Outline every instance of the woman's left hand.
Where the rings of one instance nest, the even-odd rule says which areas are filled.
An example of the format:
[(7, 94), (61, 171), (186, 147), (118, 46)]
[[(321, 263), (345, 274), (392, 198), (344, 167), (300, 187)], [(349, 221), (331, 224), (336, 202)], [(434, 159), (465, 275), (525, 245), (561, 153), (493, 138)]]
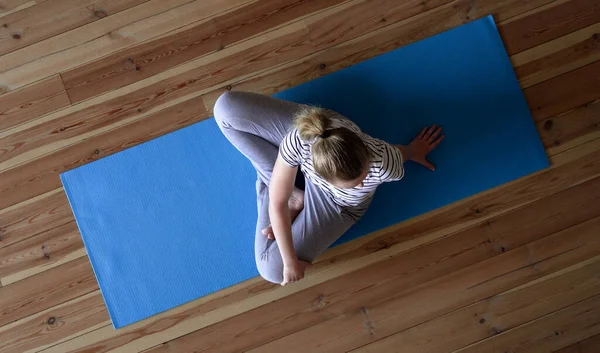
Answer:
[(442, 128), (435, 125), (429, 127), (425, 127), (415, 139), (408, 145), (409, 155), (409, 159), (424, 166), (433, 171), (436, 169), (427, 159), (427, 155), (444, 139), (444, 135), (440, 135)]

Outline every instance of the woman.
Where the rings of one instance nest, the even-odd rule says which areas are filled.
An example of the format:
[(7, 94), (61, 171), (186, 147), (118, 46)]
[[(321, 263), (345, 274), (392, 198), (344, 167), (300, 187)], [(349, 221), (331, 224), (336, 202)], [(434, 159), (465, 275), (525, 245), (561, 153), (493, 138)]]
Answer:
[(258, 219), (255, 240), (255, 257), (259, 272), (266, 280), (283, 285), (303, 279), (306, 267), (355, 223), (363, 214), (370, 204), (377, 186), (384, 182), (400, 180), (404, 175), (403, 161), (412, 160), (434, 171), (434, 167), (426, 160), (426, 155), (442, 141), (441, 128), (427, 127), (408, 146), (392, 145), (363, 133), (353, 122), (332, 111), (298, 104), (248, 92), (227, 92), (218, 99), (214, 108), (215, 119), (226, 138), (251, 161), (257, 172)]

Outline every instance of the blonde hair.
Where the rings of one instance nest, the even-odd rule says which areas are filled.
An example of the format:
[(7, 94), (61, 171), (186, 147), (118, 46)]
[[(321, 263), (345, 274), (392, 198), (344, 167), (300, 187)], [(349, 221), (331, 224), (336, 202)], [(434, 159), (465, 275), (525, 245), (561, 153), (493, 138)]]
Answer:
[(328, 181), (340, 180), (345, 181), (354, 181), (362, 174), (366, 163), (370, 160), (368, 149), (362, 140), (355, 132), (343, 127), (331, 128), (331, 121), (324, 109), (312, 106), (305, 106), (295, 117), (295, 124), (301, 138), (306, 141), (316, 140), (312, 146), (312, 155), (314, 168), (316, 172)]

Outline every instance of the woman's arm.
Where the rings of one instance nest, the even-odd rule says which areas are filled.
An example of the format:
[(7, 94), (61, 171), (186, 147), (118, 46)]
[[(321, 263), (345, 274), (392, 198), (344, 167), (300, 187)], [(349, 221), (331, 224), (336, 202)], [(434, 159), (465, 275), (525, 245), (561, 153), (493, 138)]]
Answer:
[(288, 166), (280, 155), (279, 155), (276, 161), (270, 181), (269, 192), (269, 213), (274, 236), (278, 244), (284, 265), (282, 285), (300, 280), (304, 277), (304, 272), (309, 263), (299, 261), (296, 255), (293, 245), (292, 231), (289, 204), (288, 202), (293, 191), (295, 179), (297, 173), (298, 167), (292, 167)]

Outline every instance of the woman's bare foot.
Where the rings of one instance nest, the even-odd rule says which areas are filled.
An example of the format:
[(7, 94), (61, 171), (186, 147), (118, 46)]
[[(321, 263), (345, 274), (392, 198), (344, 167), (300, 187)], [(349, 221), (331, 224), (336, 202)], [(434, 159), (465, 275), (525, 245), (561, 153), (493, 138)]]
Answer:
[[(289, 210), (290, 208), (290, 219), (292, 224), (296, 218), (303, 209), (304, 207), (304, 191), (294, 187), (292, 194), (288, 202)], [(263, 229), (262, 233), (270, 239), (275, 239), (271, 224), (269, 226)]]

